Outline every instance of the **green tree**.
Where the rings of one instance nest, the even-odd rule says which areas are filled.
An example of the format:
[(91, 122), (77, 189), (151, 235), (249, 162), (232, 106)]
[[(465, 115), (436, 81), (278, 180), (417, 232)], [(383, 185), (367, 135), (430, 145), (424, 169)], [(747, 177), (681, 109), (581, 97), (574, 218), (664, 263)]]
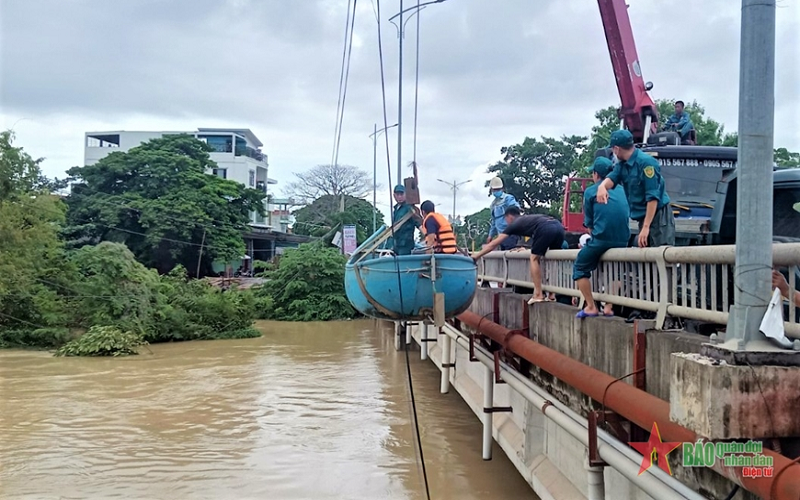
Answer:
[(211, 147), (187, 135), (171, 135), (152, 140), (126, 152), (113, 152), (94, 165), (74, 168), (67, 171), (75, 182), (69, 200), (68, 222), (70, 226), (66, 232), (74, 246), (109, 241), (125, 243), (140, 262), (163, 273), (178, 265), (193, 269), (196, 265), (199, 249), (203, 246), (202, 263), (207, 271), (214, 260), (227, 261), (242, 255), (245, 250), (242, 234), (247, 228), (251, 211), (264, 215), (264, 193), (235, 182), (206, 174), (207, 170), (216, 166), (208, 154)]
[[(705, 108), (695, 100), (686, 104), (684, 109), (690, 116), (696, 132), (697, 140), (698, 145), (718, 146), (725, 145), (730, 143), (732, 134), (726, 133), (724, 125), (717, 121), (705, 115)], [(674, 104), (675, 100), (660, 99), (656, 101), (660, 118), (659, 131), (670, 115), (674, 114)]]
[(490, 209), (487, 207), (478, 212), (465, 216), (463, 227), (463, 233), (464, 240), (461, 244), (472, 250), (473, 245), (478, 248), (487, 240), (491, 217)]
[(269, 281), (255, 292), (260, 304), (258, 309), (265, 319), (296, 321), (321, 321), (354, 318), (356, 313), (346, 297), (344, 286), (344, 273), (346, 258), (335, 248), (324, 247), (319, 243), (301, 244), (297, 249), (288, 250), (281, 258), (278, 269), (268, 273)]
[(297, 210), (293, 213), (295, 220), (294, 230), (296, 234), (316, 236), (321, 237), (344, 225), (356, 225), (357, 239), (360, 244), (373, 233), (373, 214), (377, 215), (377, 226), (379, 227), (384, 224), (383, 214), (372, 206), (372, 204), (360, 198), (344, 195), (344, 212), (341, 211), (341, 196), (324, 195), (308, 205)]
[(586, 148), (586, 137), (578, 136), (565, 136), (560, 139), (543, 137), (539, 140), (527, 137), (522, 143), (502, 148), (503, 160), (489, 167), (488, 171), (495, 174), (503, 180), (507, 192), (513, 194), (524, 210), (530, 213), (547, 213), (558, 216), (561, 211), (561, 201), (563, 197), (565, 177), (575, 174), (581, 170), (581, 155)]
[(58, 197), (50, 194), (48, 182), (41, 174), (40, 165), (41, 159), (35, 160), (21, 148), (13, 146), (14, 135), (10, 132), (3, 132), (0, 136), (0, 257), (0, 329), (29, 329), (37, 327), (66, 326), (68, 307), (58, 292), (49, 286), (48, 282), (63, 276), (72, 277), (69, 266), (63, 263), (63, 249), (58, 237), (60, 225), (64, 219), (65, 206)]
[(795, 168), (800, 167), (800, 153), (796, 152), (791, 152), (786, 149), (788, 148), (778, 148), (774, 150), (774, 160), (777, 165), (783, 168)]

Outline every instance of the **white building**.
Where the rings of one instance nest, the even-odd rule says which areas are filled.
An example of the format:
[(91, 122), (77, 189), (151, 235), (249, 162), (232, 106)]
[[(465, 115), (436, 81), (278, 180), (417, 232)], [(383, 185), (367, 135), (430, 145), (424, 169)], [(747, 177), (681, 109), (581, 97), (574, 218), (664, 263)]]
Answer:
[[(268, 156), (260, 150), (263, 144), (249, 129), (199, 128), (195, 131), (188, 132), (172, 131), (124, 131), (90, 132), (85, 133), (84, 152), (84, 165), (92, 165), (114, 151), (127, 151), (149, 140), (173, 134), (190, 134), (214, 148), (209, 157), (218, 164), (216, 169), (210, 169), (207, 173), (238, 182), (250, 188), (262, 190), (268, 194), (268, 185), (275, 185), (277, 181), (268, 177)], [(267, 218), (251, 213), (251, 226), (271, 227), (271, 207), (265, 199)]]

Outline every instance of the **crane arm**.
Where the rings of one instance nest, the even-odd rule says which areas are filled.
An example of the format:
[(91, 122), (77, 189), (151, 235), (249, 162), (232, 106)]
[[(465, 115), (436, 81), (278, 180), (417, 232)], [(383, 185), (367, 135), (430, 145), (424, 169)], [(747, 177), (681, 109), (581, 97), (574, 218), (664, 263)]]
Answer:
[(646, 121), (647, 116), (652, 117), (651, 132), (655, 131), (658, 120), (658, 112), (655, 104), (647, 92), (648, 88), (642, 76), (631, 25), (625, 0), (598, 0), (599, 7), (610, 56), (621, 101), (619, 116), (633, 136), (636, 142), (644, 142)]

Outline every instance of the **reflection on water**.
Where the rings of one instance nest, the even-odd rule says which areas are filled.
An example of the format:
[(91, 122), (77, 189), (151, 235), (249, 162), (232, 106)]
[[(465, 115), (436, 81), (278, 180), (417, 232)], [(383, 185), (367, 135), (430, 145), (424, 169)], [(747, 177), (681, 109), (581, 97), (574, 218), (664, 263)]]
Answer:
[[(404, 354), (393, 351), (391, 334), (375, 332), (376, 322), (361, 321), (333, 323), (261, 323), (263, 338), (239, 340), (154, 345), (140, 356), (119, 359), (55, 358), (42, 352), (1, 351), (0, 359), (0, 499), (74, 499), (95, 498), (176, 499), (425, 498), (414, 444)], [(420, 362), (418, 352), (410, 354), (427, 469), (432, 498), (535, 498), (530, 489), (498, 448), (491, 463), (480, 460), (480, 423), (457, 394), (438, 395), (438, 370), (429, 362)]]

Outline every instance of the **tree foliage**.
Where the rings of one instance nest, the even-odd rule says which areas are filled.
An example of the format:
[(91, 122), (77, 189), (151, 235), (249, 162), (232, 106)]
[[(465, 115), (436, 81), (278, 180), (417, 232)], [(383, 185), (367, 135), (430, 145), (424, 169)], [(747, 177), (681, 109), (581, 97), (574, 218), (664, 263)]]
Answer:
[(111, 356), (115, 357), (139, 354), (137, 347), (148, 344), (140, 335), (130, 332), (124, 332), (114, 326), (96, 326), (89, 329), (87, 333), (76, 339), (71, 341), (54, 352), (54, 356)]
[(491, 218), (491, 210), (487, 207), (473, 214), (465, 216), (461, 234), (464, 239), (458, 244), (472, 249), (473, 244), (479, 248), (487, 239)]
[(502, 148), (503, 160), (489, 167), (488, 171), (495, 174), (503, 180), (506, 191), (514, 196), (527, 213), (547, 213), (555, 215), (560, 213), (564, 187), (564, 177), (576, 174), (581, 168), (581, 154), (586, 147), (586, 137), (576, 136), (565, 136), (560, 139), (543, 137), (539, 140), (527, 137), (522, 143)]
[(237, 182), (206, 174), (206, 170), (215, 166), (208, 153), (211, 147), (188, 135), (171, 135), (152, 140), (126, 152), (113, 152), (94, 165), (72, 168), (68, 172), (75, 182), (68, 200), (68, 235), (73, 246), (109, 241), (124, 243), (129, 247), (139, 261), (164, 273), (178, 265), (194, 269), (202, 244), (204, 269), (209, 269), (212, 261), (237, 259), (245, 250), (242, 234), (254, 211), (264, 215), (264, 192), (245, 187)]
[(372, 192), (373, 186), (373, 179), (364, 171), (350, 165), (318, 165), (306, 172), (294, 173), (297, 180), (288, 184), (285, 193), (299, 205), (307, 205), (318, 199), (327, 195), (334, 196), (346, 195), (357, 198), (361, 198)]
[(356, 313), (346, 297), (344, 286), (344, 274), (346, 259), (337, 249), (325, 247), (318, 243), (302, 244), (296, 249), (287, 250), (281, 259), (278, 269), (268, 273), (269, 282), (255, 292), (259, 302), (259, 309), (264, 319), (296, 321), (320, 321), (346, 319), (355, 317)]
[(316, 236), (320, 237), (332, 232), (332, 230), (343, 225), (355, 225), (358, 243), (362, 242), (373, 233), (373, 214), (377, 218), (377, 228), (384, 224), (383, 214), (370, 203), (362, 199), (347, 195), (344, 196), (344, 212), (341, 211), (341, 196), (326, 195), (314, 200), (311, 204), (294, 211), (295, 221), (294, 230), (296, 234)]

